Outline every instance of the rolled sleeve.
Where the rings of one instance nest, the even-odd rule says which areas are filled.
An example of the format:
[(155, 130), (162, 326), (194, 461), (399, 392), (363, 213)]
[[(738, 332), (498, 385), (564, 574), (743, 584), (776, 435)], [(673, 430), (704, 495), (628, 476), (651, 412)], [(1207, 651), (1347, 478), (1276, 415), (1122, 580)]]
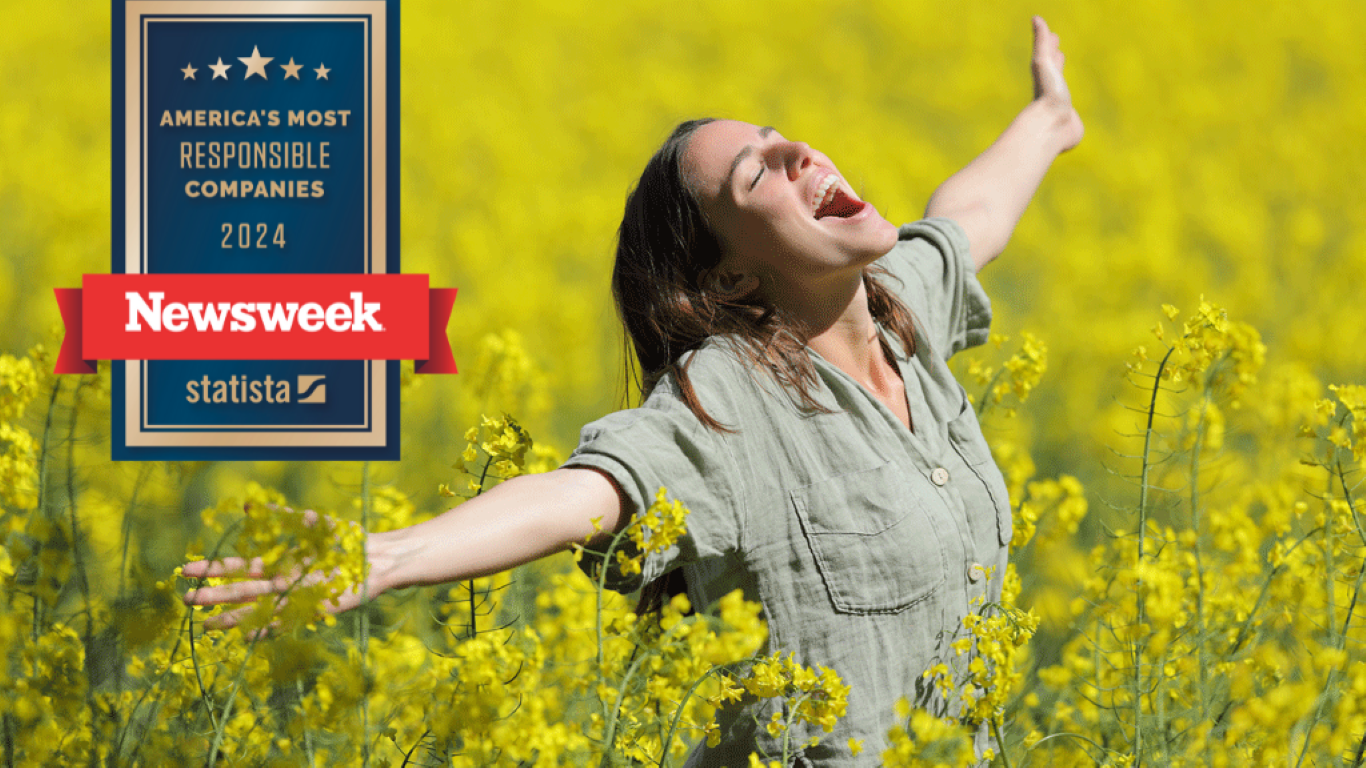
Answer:
[(977, 278), (975, 266), (971, 260), (966, 233), (955, 221), (945, 218), (931, 218), (901, 226), (897, 245), (877, 263), (887, 269), (900, 284), (890, 286), (908, 307), (928, 336), (928, 341), (935, 353), (947, 359), (959, 351), (985, 343), (988, 337), (991, 318), (990, 301)]
[[(642, 564), (642, 573), (629, 576), (621, 575), (614, 557), (608, 564), (607, 587), (619, 592), (629, 592), (679, 566), (699, 560), (733, 553), (738, 547), (738, 528), (735, 510), (734, 462), (729, 459), (728, 448), (671, 394), (657, 391), (642, 407), (611, 414), (582, 428), (579, 445), (562, 466), (595, 468), (609, 475), (628, 499), (632, 516), (640, 514), (654, 502), (658, 489), (667, 488), (669, 498), (681, 501), (688, 511), (685, 534), (666, 551), (650, 554)], [(610, 545), (610, 538), (590, 549), (579, 565), (591, 576)], [(624, 538), (623, 551), (635, 555), (634, 545)]]

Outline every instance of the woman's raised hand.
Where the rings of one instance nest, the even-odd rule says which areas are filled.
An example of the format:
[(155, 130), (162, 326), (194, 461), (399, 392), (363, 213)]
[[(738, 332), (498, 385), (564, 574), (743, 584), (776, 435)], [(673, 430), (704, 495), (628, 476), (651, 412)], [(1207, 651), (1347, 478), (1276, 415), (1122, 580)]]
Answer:
[(1084, 130), (1081, 120), (1073, 106), (1069, 88), (1063, 74), (1065, 55), (1061, 50), (1059, 36), (1051, 31), (1042, 17), (1036, 15), (1032, 18), (1033, 32), (1033, 52), (1031, 62), (1035, 100), (1042, 102), (1059, 111), (1067, 122), (1066, 139), (1062, 151), (1072, 148), (1081, 141)]
[[(355, 523), (339, 522), (308, 509), (302, 513), (272, 506), (249, 510), (243, 544), (254, 551), (266, 550), (265, 556), (235, 557), (187, 562), (181, 572), (187, 578), (240, 577), (244, 580), (209, 586), (195, 586), (183, 598), (187, 605), (251, 604), (261, 596), (276, 595), (270, 606), (274, 615), (288, 614), (295, 619), (309, 620), (320, 610), (335, 614), (356, 607), (361, 603), (360, 562), (364, 534)], [(206, 618), (205, 629), (221, 629), (237, 626), (258, 610), (254, 604)], [(367, 599), (373, 599), (380, 590), (373, 577), (365, 590)], [(281, 546), (292, 540), (295, 546), (288, 548)]]

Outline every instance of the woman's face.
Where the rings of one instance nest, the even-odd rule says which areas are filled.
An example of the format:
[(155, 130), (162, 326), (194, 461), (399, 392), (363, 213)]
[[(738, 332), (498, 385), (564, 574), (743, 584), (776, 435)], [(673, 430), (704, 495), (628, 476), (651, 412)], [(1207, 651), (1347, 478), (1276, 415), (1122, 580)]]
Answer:
[(722, 269), (758, 274), (788, 285), (804, 285), (820, 278), (862, 267), (887, 253), (897, 242), (897, 230), (871, 204), (861, 201), (828, 158), (803, 143), (785, 140), (776, 130), (734, 121), (716, 121), (703, 126), (692, 136), (683, 159), (684, 174), (722, 247)]

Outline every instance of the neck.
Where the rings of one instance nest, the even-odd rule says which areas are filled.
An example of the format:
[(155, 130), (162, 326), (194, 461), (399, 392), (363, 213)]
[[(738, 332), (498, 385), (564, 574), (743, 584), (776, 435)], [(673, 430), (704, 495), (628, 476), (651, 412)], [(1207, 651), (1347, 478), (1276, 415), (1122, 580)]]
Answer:
[(880, 390), (890, 377), (898, 377), (883, 353), (878, 327), (869, 309), (861, 268), (852, 276), (821, 287), (827, 290), (812, 290), (811, 285), (790, 293), (798, 300), (781, 302), (781, 306), (799, 322), (808, 346), (823, 358), (871, 389)]

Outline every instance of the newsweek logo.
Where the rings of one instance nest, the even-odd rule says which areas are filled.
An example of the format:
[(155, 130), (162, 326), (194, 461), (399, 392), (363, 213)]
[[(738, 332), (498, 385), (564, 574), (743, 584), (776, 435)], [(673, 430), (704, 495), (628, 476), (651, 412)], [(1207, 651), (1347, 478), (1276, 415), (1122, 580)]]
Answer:
[(316, 302), (233, 303), (175, 302), (163, 303), (164, 292), (150, 292), (146, 298), (138, 292), (125, 292), (129, 311), (125, 331), (141, 332), (145, 321), (152, 331), (168, 330), (172, 332), (184, 331), (192, 325), (196, 332), (222, 332), (226, 324), (229, 332), (252, 332), (259, 323), (264, 331), (289, 333), (296, 326), (304, 332), (318, 332), (324, 328), (336, 332), (384, 331), (374, 317), (381, 307), (379, 302), (365, 302), (362, 292), (350, 293), (351, 304), (335, 302), (324, 307)]
[(79, 320), (70, 319), (67, 326), (81, 325), (71, 348), (64, 351), (81, 359), (232, 360), (438, 360), (435, 367), (422, 366), (427, 373), (452, 364), (444, 328), (454, 296), (454, 289), (430, 289), (426, 275), (85, 275), (83, 288), (74, 292)]

